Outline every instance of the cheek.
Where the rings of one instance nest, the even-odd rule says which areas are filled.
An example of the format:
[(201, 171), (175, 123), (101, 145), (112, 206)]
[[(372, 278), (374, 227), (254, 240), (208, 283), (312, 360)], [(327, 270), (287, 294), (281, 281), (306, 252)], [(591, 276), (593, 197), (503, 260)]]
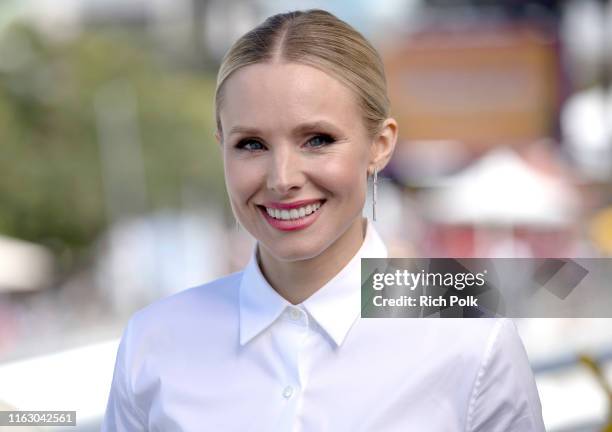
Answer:
[(226, 185), (230, 198), (238, 204), (242, 204), (249, 197), (255, 193), (261, 182), (262, 177), (261, 170), (258, 164), (228, 157), (224, 158), (224, 169)]
[(350, 198), (359, 198), (365, 192), (366, 182), (366, 173), (367, 165), (363, 162), (361, 158), (346, 156), (320, 165), (317, 169), (317, 177), (326, 188), (339, 196), (350, 196)]

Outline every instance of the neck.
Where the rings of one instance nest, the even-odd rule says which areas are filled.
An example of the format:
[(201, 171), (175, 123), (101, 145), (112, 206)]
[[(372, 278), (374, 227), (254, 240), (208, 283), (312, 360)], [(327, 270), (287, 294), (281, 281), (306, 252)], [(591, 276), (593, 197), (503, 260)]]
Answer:
[(301, 303), (317, 291), (336, 275), (355, 255), (362, 245), (365, 237), (366, 221), (360, 215), (337, 240), (320, 254), (309, 259), (294, 261), (280, 261), (259, 246), (259, 266), (264, 276), (270, 284), (280, 295), (293, 304)]

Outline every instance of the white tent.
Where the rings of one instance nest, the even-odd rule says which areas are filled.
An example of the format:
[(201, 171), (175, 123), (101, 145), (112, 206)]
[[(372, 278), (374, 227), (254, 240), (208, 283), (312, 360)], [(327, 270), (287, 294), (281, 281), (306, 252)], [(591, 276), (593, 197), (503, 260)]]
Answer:
[(443, 223), (458, 224), (529, 225), (548, 226), (562, 226), (571, 222), (575, 216), (578, 200), (577, 194), (571, 187), (560, 180), (537, 172), (512, 151), (507, 149), (499, 149), (486, 155), (460, 173), (446, 178), (439, 182), (434, 189), (429, 191), (424, 199), (426, 208), (432, 220)]

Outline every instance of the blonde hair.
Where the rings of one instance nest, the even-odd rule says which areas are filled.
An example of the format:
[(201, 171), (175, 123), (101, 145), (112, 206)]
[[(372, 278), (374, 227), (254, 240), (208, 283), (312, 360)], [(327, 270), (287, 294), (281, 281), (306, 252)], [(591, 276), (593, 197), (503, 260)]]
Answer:
[(351, 89), (358, 99), (367, 132), (372, 138), (379, 132), (383, 122), (389, 115), (389, 102), (385, 74), (382, 60), (374, 47), (358, 32), (348, 24), (326, 11), (317, 8), (305, 11), (296, 11), (274, 15), (268, 18), (261, 24), (239, 38), (225, 55), (218, 73), (215, 97), (215, 112), (217, 129), (220, 134), (222, 130), (219, 113), (223, 100), (223, 85), (231, 74), (240, 68), (251, 64), (283, 61), (299, 63), (315, 67), (337, 78)]

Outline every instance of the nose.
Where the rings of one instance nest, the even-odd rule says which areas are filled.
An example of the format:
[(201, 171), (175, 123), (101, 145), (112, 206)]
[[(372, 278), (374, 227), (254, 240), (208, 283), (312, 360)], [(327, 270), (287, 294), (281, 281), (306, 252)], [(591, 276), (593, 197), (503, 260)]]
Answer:
[(288, 146), (280, 146), (271, 152), (273, 153), (268, 171), (267, 182), (268, 189), (274, 191), (279, 195), (285, 195), (291, 192), (292, 189), (298, 190), (304, 185), (305, 177), (299, 155)]

